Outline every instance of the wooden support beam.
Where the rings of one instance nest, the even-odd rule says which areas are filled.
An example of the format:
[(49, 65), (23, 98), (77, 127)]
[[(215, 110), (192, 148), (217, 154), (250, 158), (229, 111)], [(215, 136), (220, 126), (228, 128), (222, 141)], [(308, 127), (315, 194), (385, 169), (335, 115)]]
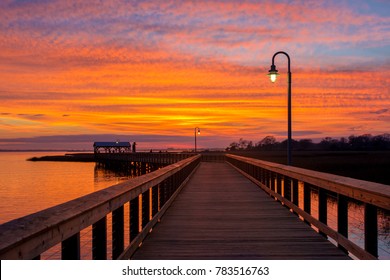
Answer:
[(66, 260), (79, 260), (80, 258), (80, 231), (62, 242), (61, 257), (61, 259)]
[(364, 220), (364, 222), (365, 250), (376, 257), (378, 257), (378, 228), (377, 213), (377, 209), (378, 208), (373, 205), (365, 203)]
[(112, 212), (112, 259), (117, 259), (122, 253), (124, 249), (124, 209), (123, 205)]
[(277, 176), (272, 172), (270, 172), (271, 189), (272, 191), (277, 192), (276, 189), (276, 180), (275, 176)]
[(105, 217), (103, 218), (92, 225), (92, 258), (95, 260), (106, 260), (107, 258), (107, 218)]
[(292, 185), (292, 179), (289, 177), (285, 176), (284, 179), (284, 196), (287, 200), (291, 201)]
[(276, 174), (276, 178), (277, 182), (276, 187), (276, 192), (281, 195), (282, 193), (282, 182), (283, 178), (282, 175), (278, 174)]
[[(325, 189), (319, 188), (318, 193), (318, 211), (319, 221), (324, 224), (327, 225), (327, 193)], [(320, 231), (320, 234), (326, 237), (326, 234)]]
[(129, 233), (130, 242), (131, 242), (136, 238), (139, 233), (139, 197), (136, 197), (130, 201), (130, 205), (129, 210), (130, 211), (129, 215), (130, 221), (129, 220), (129, 225), (130, 235)]
[(311, 185), (306, 183), (304, 185), (304, 204), (304, 210), (306, 213), (311, 214)]
[(146, 190), (142, 195), (142, 228), (144, 228), (146, 226), (150, 219), (150, 204), (149, 191), (151, 190)]
[(295, 179), (292, 179), (292, 203), (297, 206), (299, 205), (299, 181)]
[[(346, 238), (348, 238), (348, 198), (340, 194), (338, 194), (337, 199), (337, 232)], [(347, 252), (347, 250), (340, 244), (338, 244), (338, 247), (345, 252)]]
[(159, 193), (159, 189), (158, 185), (153, 187), (152, 187), (151, 191), (152, 195), (151, 206), (151, 216), (154, 217), (157, 213), (159, 210), (159, 196), (158, 198)]

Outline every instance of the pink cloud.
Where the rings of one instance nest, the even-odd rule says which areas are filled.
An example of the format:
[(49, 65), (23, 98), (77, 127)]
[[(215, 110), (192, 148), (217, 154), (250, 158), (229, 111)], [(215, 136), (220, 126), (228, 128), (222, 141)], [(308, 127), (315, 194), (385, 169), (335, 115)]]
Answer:
[[(356, 110), (379, 111), (389, 107), (389, 69), (386, 56), (380, 57), (381, 48), (389, 45), (389, 18), (371, 14), (362, 14), (347, 4), (324, 1), (294, 1), (290, 4), (272, 1), (243, 2), (233, 1), (97, 1), (25, 1), (23, 5), (10, 1), (2, 1), (0, 6), (5, 15), (0, 18), (0, 95), (5, 104), (0, 110), (6, 112), (11, 108), (10, 115), (2, 115), (5, 126), (33, 119), (38, 123), (43, 134), (58, 126), (62, 131), (73, 130), (76, 118), (83, 130), (103, 131), (142, 130), (148, 122), (156, 124), (150, 131), (157, 134), (166, 123), (165, 130), (181, 132), (197, 122), (224, 135), (252, 133), (261, 126), (264, 132), (285, 124), (286, 80), (286, 59), (278, 57), (276, 62), (281, 75), (276, 84), (271, 84), (266, 76), (274, 52), (284, 50), (291, 54), (292, 62), (295, 123), (301, 131), (315, 131), (319, 129), (313, 122), (323, 123), (324, 131), (335, 133), (351, 127), (351, 122), (358, 122), (362, 114), (349, 114)], [(41, 108), (49, 122), (44, 124), (42, 118), (21, 116), (20, 112), (33, 116), (39, 115)], [(381, 118), (376, 121), (382, 130), (390, 129)], [(126, 120), (127, 112), (134, 112), (131, 121)], [(132, 97), (145, 98), (146, 105)], [(315, 115), (315, 119), (308, 120), (308, 115)]]

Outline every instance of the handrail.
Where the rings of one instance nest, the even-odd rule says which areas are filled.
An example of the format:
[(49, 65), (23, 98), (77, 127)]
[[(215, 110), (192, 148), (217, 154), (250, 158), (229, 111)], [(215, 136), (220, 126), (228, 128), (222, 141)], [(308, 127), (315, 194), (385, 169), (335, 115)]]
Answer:
[[(225, 159), (242, 173), (258, 185), (269, 194), (280, 201), (294, 212), (302, 217), (308, 223), (319, 229), (320, 233), (333, 239), (338, 243), (339, 247), (345, 251), (349, 251), (358, 258), (363, 259), (376, 259), (378, 256), (378, 236), (377, 209), (390, 210), (390, 186), (382, 184), (354, 179), (275, 163), (234, 155), (228, 154)], [(356, 200), (365, 204), (365, 249), (361, 248), (348, 239), (348, 201)], [(337, 194), (338, 212), (337, 216), (338, 230), (334, 230), (327, 225), (327, 196), (331, 193)], [(311, 215), (311, 190), (318, 190), (318, 220)], [(303, 202), (298, 202), (298, 182), (304, 183), (303, 198), (304, 210), (297, 206)]]
[[(80, 259), (80, 230), (92, 225), (94, 238), (99, 238), (105, 242), (99, 242), (93, 250), (93, 256), (97, 259), (105, 259), (106, 245), (107, 241), (105, 236), (106, 228), (106, 215), (112, 212), (113, 223), (118, 227), (113, 229), (113, 258), (123, 257), (128, 249), (124, 250), (123, 245), (123, 222), (124, 216), (123, 205), (130, 201), (130, 235), (131, 241), (129, 247), (136, 248), (141, 240), (140, 236), (145, 237), (150, 228), (156, 223), (173, 199), (200, 161), (200, 155), (196, 155), (158, 170), (113, 186), (27, 216), (0, 225), (0, 259), (30, 259), (39, 258), (42, 253), (62, 241), (62, 259)], [(139, 212), (139, 201), (142, 205), (142, 213)], [(143, 231), (138, 231), (141, 226)]]
[(304, 181), (311, 184), (348, 197), (363, 202), (372, 204), (383, 209), (390, 210), (390, 188), (388, 185), (345, 177), (337, 175), (326, 173), (275, 163), (229, 154), (228, 157), (237, 159), (244, 162), (258, 165), (272, 171), (295, 179)]
[(194, 153), (183, 153), (151, 152), (133, 152), (129, 153), (94, 153), (94, 157), (96, 161), (110, 161), (115, 160), (117, 161), (136, 162), (159, 163), (162, 164), (171, 164), (187, 158), (194, 156)]

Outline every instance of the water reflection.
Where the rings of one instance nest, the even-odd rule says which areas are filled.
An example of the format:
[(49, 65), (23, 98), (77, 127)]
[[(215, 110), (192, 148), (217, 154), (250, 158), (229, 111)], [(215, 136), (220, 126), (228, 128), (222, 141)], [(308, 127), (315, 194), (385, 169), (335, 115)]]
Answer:
[[(360, 247), (364, 249), (364, 204), (353, 200), (348, 200), (348, 239)], [(378, 251), (379, 259), (390, 259), (390, 211), (379, 209), (377, 214), (378, 224)], [(327, 193), (327, 225), (333, 230), (337, 231), (337, 214), (338, 210), (337, 197), (331, 193)], [(312, 188), (311, 191), (311, 215), (318, 220), (318, 189)], [(304, 194), (303, 196), (304, 183), (299, 180), (298, 185), (299, 208), (304, 209)], [(335, 241), (329, 238), (331, 242), (336, 245)], [(313, 227), (317, 232), (318, 228)]]
[[(111, 186), (129, 179), (149, 173), (164, 167), (164, 164), (133, 162), (123, 162), (121, 163), (96, 163), (94, 169), (94, 187), (95, 191)], [(92, 225), (80, 231), (80, 255), (81, 259), (92, 259)], [(112, 259), (112, 215), (110, 212), (107, 216), (107, 259)], [(58, 244), (41, 255), (41, 259), (60, 260), (61, 258), (61, 244)], [(129, 244), (129, 219), (124, 219), (124, 243), (125, 249)], [(124, 203), (124, 212), (129, 214), (129, 203)], [(140, 207), (142, 207), (142, 203), (140, 203)]]
[(94, 170), (94, 182), (95, 190), (99, 190), (105, 187), (107, 182), (111, 182), (113, 185), (132, 178), (146, 174), (159, 169), (165, 165), (153, 163), (131, 162), (109, 162), (105, 163), (99, 162), (101, 163), (96, 163)]

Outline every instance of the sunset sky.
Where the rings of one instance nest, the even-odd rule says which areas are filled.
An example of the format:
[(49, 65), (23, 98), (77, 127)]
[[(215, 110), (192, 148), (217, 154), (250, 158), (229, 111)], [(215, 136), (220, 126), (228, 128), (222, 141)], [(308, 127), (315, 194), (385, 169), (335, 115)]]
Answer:
[(126, 1), (0, 0), (0, 149), (92, 148), (92, 141), (137, 141), (139, 148), (192, 148), (195, 127), (200, 127), (201, 133), (198, 139), (198, 148), (225, 147), (242, 137), (257, 142), (269, 134), (281, 141), (287, 137), (287, 58), (281, 55), (276, 57), (275, 63), (281, 75), (273, 85), (266, 75), (270, 67), (273, 54), (278, 51), (286, 51), (291, 58), (294, 139), (310, 138), (317, 141), (324, 137), (339, 137), (353, 135), (390, 133), (390, 0), (364, 1), (360, 0), (342, 1)]

